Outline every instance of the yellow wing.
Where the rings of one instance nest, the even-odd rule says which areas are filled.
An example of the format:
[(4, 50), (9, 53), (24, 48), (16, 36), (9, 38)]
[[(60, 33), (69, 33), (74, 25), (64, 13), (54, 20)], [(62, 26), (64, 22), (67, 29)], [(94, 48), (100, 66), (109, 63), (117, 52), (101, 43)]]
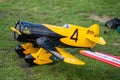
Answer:
[(63, 61), (67, 63), (78, 65), (85, 65), (85, 61), (84, 63), (83, 61), (79, 59), (67, 52), (60, 48), (56, 47), (57, 51), (61, 54), (62, 57), (64, 57)]

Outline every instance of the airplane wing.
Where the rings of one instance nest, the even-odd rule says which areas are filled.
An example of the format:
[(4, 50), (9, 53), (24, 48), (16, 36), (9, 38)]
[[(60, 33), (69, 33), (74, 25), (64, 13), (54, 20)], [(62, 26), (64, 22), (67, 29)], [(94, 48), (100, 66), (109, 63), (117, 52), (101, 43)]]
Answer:
[(84, 65), (86, 63), (81, 60), (77, 58), (69, 53), (58, 47), (56, 47), (57, 51), (61, 54), (62, 57), (63, 55), (64, 59), (63, 61), (67, 63), (78, 65)]
[(62, 49), (58, 47), (56, 47), (56, 44), (58, 44), (53, 41), (52, 40), (52, 39), (45, 37), (40, 37), (42, 38), (38, 38), (36, 41), (38, 45), (42, 47), (49, 52), (59, 59), (67, 63), (78, 65), (84, 65), (85, 63), (81, 60), (66, 52)]

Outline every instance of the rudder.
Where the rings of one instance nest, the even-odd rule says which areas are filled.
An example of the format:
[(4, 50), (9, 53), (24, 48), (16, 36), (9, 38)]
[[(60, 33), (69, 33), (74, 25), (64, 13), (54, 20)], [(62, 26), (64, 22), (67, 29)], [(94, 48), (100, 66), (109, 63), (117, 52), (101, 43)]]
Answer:
[(99, 34), (100, 28), (99, 30), (99, 25), (98, 24), (94, 24), (87, 29), (94, 32), (94, 34)]

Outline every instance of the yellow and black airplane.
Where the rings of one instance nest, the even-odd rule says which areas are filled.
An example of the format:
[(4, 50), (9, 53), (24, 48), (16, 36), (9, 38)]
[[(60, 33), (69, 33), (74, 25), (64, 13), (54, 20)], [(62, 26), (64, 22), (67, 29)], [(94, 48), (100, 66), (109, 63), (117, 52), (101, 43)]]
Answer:
[(19, 20), (15, 26), (10, 28), (14, 31), (14, 37), (17, 41), (22, 42), (24, 42), (25, 43), (18, 46), (17, 45), (15, 49), (19, 56), (24, 57), (25, 61), (30, 64), (36, 64), (41, 65), (45, 64), (52, 63), (57, 60), (61, 60), (67, 63), (69, 63), (77, 65), (83, 65), (86, 63), (81, 60), (77, 58), (69, 53), (63, 50), (61, 47), (75, 47), (90, 48), (94, 47), (96, 43), (104, 46), (105, 42), (103, 38), (99, 36), (99, 25), (95, 24), (91, 26), (88, 28), (83, 27), (71, 24), (66, 24), (63, 26), (62, 27), (53, 25), (45, 24), (33, 24), (33, 23), (20, 20)]

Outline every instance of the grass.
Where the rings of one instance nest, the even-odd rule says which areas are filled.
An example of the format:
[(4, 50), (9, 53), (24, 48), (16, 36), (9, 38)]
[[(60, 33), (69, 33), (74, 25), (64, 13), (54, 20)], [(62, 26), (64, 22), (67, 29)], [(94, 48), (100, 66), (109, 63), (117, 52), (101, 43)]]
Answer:
[(0, 80), (120, 80), (120, 69), (91, 59), (83, 56), (79, 54), (79, 49), (69, 48), (65, 49), (70, 52), (70, 53), (83, 60), (86, 62), (86, 66), (77, 66), (68, 64), (61, 62), (53, 64), (40, 66), (30, 67), (25, 62), (23, 59), (18, 57), (14, 50), (14, 47), (19, 44), (18, 42), (14, 40), (12, 32), (10, 31), (10, 27), (15, 25), (16, 21), (20, 19), (33, 22), (36, 23), (45, 23), (57, 25), (62, 25), (66, 23), (70, 23), (87, 27), (95, 23), (99, 24), (101, 29), (101, 31), (100, 35), (103, 36), (107, 43), (105, 46), (97, 45), (92, 49), (96, 51), (101, 51), (115, 55), (119, 55), (120, 51), (119, 47), (120, 45), (114, 45), (117, 44), (115, 43), (120, 44), (120, 34), (115, 31), (111, 32), (107, 35), (103, 34), (104, 30), (108, 30), (104, 27), (104, 25), (105, 24), (90, 18), (91, 15), (96, 15), (100, 17), (103, 16), (116, 17), (120, 18), (120, 14), (119, 7), (120, 9), (120, 4), (119, 0), (67, 0), (17, 0), (0, 0)]

